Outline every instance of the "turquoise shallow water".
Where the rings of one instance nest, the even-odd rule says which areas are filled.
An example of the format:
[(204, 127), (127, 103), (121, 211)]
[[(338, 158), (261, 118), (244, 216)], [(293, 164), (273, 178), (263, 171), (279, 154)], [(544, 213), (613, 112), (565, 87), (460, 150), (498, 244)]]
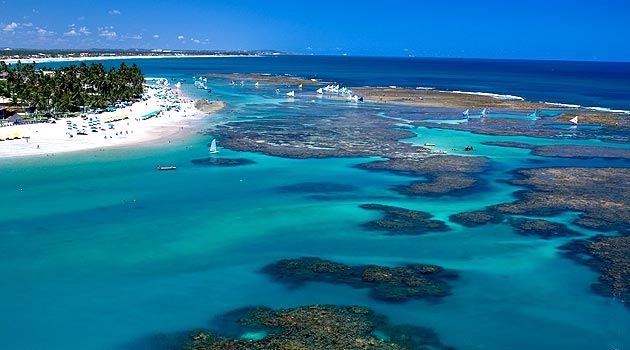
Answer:
[[(172, 142), (145, 147), (0, 161), (0, 258), (0, 279), (0, 349), (149, 349), (147, 337), (211, 325), (209, 320), (223, 312), (250, 305), (285, 307), (317, 303), (367, 305), (388, 316), (393, 323), (408, 323), (435, 328), (445, 343), (461, 349), (630, 349), (630, 312), (619, 303), (593, 294), (589, 289), (597, 274), (558, 255), (557, 249), (566, 239), (548, 241), (516, 235), (506, 223), (470, 229), (450, 223), (451, 231), (412, 237), (389, 237), (359, 226), (381, 214), (358, 208), (361, 203), (379, 203), (432, 212), (436, 219), (447, 221), (451, 214), (514, 200), (512, 193), (520, 188), (504, 183), (514, 168), (537, 165), (593, 165), (592, 160), (545, 159), (529, 155), (529, 150), (475, 145), (475, 154), (489, 157), (495, 165), (483, 177), (489, 182), (482, 193), (471, 193), (462, 197), (407, 198), (389, 190), (392, 186), (409, 183), (410, 177), (351, 168), (368, 159), (321, 159), (293, 160), (221, 149), (220, 157), (244, 157), (257, 163), (238, 167), (208, 167), (192, 165), (189, 160), (206, 157), (210, 136), (196, 135)], [(453, 295), (435, 303), (421, 300), (392, 305), (370, 299), (367, 291), (314, 282), (294, 290), (270, 281), (259, 269), (278, 259), (314, 255), (351, 264), (376, 264), (433, 263), (458, 271), (462, 277), (454, 282)], [(321, 111), (341, 113), (361, 107), (369, 114), (379, 113), (373, 107), (297, 98), (291, 103), (267, 91), (240, 90), (218, 85), (212, 91), (228, 102), (228, 108), (199, 125), (200, 131), (217, 122), (247, 118), (265, 118)], [(464, 144), (501, 140), (543, 144), (561, 142), (600, 146), (600, 140), (551, 140), (517, 137), (493, 137), (434, 128), (419, 128), (410, 143), (433, 142), (449, 151)], [(311, 182), (324, 182), (350, 186), (348, 192), (324, 193), (314, 199), (310, 193), (281, 191), (278, 187)], [(156, 172), (156, 164), (177, 164), (177, 172)], [(551, 219), (566, 223), (577, 213), (567, 213)], [(599, 160), (595, 164), (628, 165), (622, 162)], [(197, 98), (203, 96), (199, 90), (188, 91)]]

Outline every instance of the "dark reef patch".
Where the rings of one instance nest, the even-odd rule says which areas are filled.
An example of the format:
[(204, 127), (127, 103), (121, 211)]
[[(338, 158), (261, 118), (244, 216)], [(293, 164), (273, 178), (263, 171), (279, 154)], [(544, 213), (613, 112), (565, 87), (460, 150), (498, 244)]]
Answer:
[(220, 166), (227, 167), (247, 165), (251, 164), (255, 164), (255, 161), (249, 159), (243, 158), (226, 158), (208, 157), (210, 158), (196, 159), (190, 161), (196, 165)]
[(401, 153), (414, 155), (417, 148), (397, 140), (415, 136), (412, 132), (396, 129), (395, 123), (391, 120), (376, 116), (366, 117), (363, 113), (355, 112), (348, 112), (342, 116), (331, 116), (325, 117), (318, 115), (278, 116), (261, 120), (254, 120), (234, 122), (219, 126), (208, 134), (221, 138), (223, 147), (239, 151), (261, 152), (268, 155), (299, 159), (308, 158), (388, 156)]
[(264, 329), (268, 334), (261, 340), (246, 340), (229, 337), (207, 330), (197, 330), (190, 333), (188, 341), (180, 347), (189, 350), (334, 350), (342, 349), (347, 350), (429, 350), (454, 350), (454, 348), (441, 343), (437, 334), (429, 328), (405, 325), (399, 326), (389, 324), (384, 316), (378, 315), (366, 307), (354, 306), (311, 305), (287, 309), (274, 310), (266, 307), (245, 308), (232, 313), (240, 316), (233, 320), (233, 328), (241, 328), (243, 333)]
[(441, 232), (451, 230), (443, 221), (436, 220), (432, 220), (433, 215), (429, 213), (391, 206), (376, 204), (362, 204), (360, 208), (371, 210), (378, 210), (384, 212), (384, 217), (364, 224), (363, 227), (371, 230), (386, 231), (388, 235), (417, 235), (432, 232)]
[(460, 224), (466, 227), (474, 227), (483, 225), (488, 224), (497, 224), (503, 222), (504, 218), (502, 214), (496, 211), (489, 209), (481, 210), (468, 212), (464, 212), (455, 214), (449, 216), (449, 221)]
[(489, 165), (488, 159), (480, 157), (469, 157), (442, 155), (422, 158), (397, 158), (381, 161), (377, 161), (356, 165), (357, 168), (375, 171), (387, 171), (426, 178), (422, 181), (415, 181), (407, 185), (395, 186), (393, 190), (402, 194), (413, 196), (417, 195), (432, 196), (455, 195), (466, 192), (483, 185), (483, 182), (478, 179), (478, 175), (482, 173)]
[(517, 178), (509, 181), (511, 184), (524, 186), (529, 189), (515, 193), (518, 199), (514, 202), (495, 205), (490, 208), (505, 214), (536, 216), (551, 216), (566, 211), (573, 211), (582, 213), (573, 223), (588, 229), (602, 231), (616, 231), (622, 234), (630, 234), (630, 168), (587, 168), (565, 167), (563, 168), (546, 168), (524, 169), (516, 171)]
[(575, 231), (568, 229), (566, 225), (545, 220), (539, 219), (517, 218), (510, 218), (509, 221), (517, 234), (528, 236), (536, 236), (545, 239), (564, 237), (581, 236), (581, 234)]
[[(364, 109), (341, 111), (330, 106), (322, 106), (321, 114), (329, 111), (329, 115), (315, 115), (308, 109), (301, 110), (299, 115), (278, 115), (262, 119), (233, 122), (219, 125), (206, 133), (211, 136), (220, 138), (223, 147), (239, 151), (259, 152), (267, 155), (298, 159), (311, 158), (346, 157), (358, 158), (363, 157), (383, 157), (389, 160), (358, 165), (358, 169), (379, 170), (412, 174), (430, 180), (414, 182), (408, 186), (395, 187), (395, 191), (409, 195), (439, 196), (444, 195), (459, 195), (482, 184), (477, 176), (482, 173), (489, 160), (481, 157), (459, 156), (432, 153), (430, 149), (413, 145), (399, 140), (416, 136), (413, 132), (401, 128), (399, 119), (385, 117), (374, 110)], [(405, 109), (411, 119), (415, 113), (412, 109)]]
[(350, 266), (343, 264), (314, 257), (303, 257), (295, 259), (284, 259), (263, 268), (263, 272), (269, 275), (275, 280), (297, 288), (306, 282), (324, 282), (336, 284), (346, 284), (356, 288), (369, 288), (371, 296), (376, 299), (391, 302), (401, 302), (416, 299), (426, 298), (435, 299), (451, 295), (451, 288), (445, 281), (457, 277), (456, 273), (434, 265), (412, 264), (401, 267), (390, 267), (371, 265)]
[(630, 150), (610, 147), (606, 147), (573, 145), (549, 145), (539, 146), (516, 142), (483, 142), (484, 145), (529, 149), (533, 155), (544, 157), (580, 158), (615, 158), (630, 159)]
[(602, 296), (618, 298), (622, 302), (628, 307), (630, 307), (630, 237), (626, 236), (616, 236), (612, 237), (599, 235), (587, 240), (574, 240), (566, 244), (560, 248), (564, 255), (580, 263), (588, 266), (595, 271), (600, 273), (599, 282), (591, 285), (593, 291)]

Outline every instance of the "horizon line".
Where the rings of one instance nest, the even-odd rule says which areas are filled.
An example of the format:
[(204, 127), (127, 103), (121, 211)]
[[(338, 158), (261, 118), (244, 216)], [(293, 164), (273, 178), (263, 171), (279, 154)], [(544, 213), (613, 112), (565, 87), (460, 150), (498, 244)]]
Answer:
[(509, 61), (573, 62), (614, 63), (630, 63), (630, 61), (605, 59), (588, 59), (566, 58), (525, 58), (503, 57), (485, 57), (463, 56), (426, 56), (410, 55), (362, 54), (356, 55), (345, 53), (338, 54), (289, 52), (272, 49), (241, 50), (207, 50), (185, 49), (161, 49), (157, 48), (153, 49), (133, 48), (126, 49), (118, 48), (60, 49), (7, 48), (0, 49), (0, 57), (4, 56), (1, 52), (16, 51), (20, 51), (44, 53), (49, 52), (59, 52), (78, 53), (87, 52), (95, 54), (113, 52), (134, 54), (140, 52), (151, 53), (158, 55), (166, 54), (189, 53), (200, 55), (206, 53), (210, 56), (211, 54), (232, 53), (252, 53), (262, 55), (273, 55), (316, 56), (347, 57), (372, 57), (395, 58), (422, 59), (443, 59), (466, 60), (486, 60)]

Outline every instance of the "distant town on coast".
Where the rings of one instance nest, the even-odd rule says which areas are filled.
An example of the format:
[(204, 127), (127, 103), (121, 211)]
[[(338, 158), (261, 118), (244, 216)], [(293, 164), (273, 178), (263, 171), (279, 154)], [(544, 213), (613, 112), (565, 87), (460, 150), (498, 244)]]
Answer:
[(29, 63), (33, 61), (52, 60), (62, 59), (65, 60), (93, 58), (103, 58), (107, 57), (118, 58), (135, 57), (133, 58), (144, 57), (150, 58), (159, 57), (166, 57), (171, 56), (175, 57), (186, 56), (244, 56), (267, 55), (276, 55), (282, 53), (272, 50), (248, 51), (196, 51), (178, 50), (156, 49), (151, 50), (141, 49), (133, 49), (125, 50), (115, 49), (109, 50), (103, 49), (81, 50), (42, 50), (4, 48), (0, 50), (0, 61), (11, 61), (20, 60), (24, 63)]

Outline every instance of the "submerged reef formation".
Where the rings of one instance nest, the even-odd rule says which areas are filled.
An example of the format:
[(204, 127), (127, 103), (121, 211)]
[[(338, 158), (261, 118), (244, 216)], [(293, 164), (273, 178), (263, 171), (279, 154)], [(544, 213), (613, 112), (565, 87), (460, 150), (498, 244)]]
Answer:
[(540, 219), (516, 218), (511, 218), (507, 221), (514, 227), (516, 233), (525, 236), (537, 236), (544, 239), (548, 239), (562, 237), (581, 236), (581, 234), (575, 231), (569, 229), (563, 224)]
[(574, 240), (565, 245), (560, 248), (565, 256), (588, 266), (595, 271), (600, 273), (599, 282), (592, 284), (592, 288), (595, 293), (608, 297), (615, 297), (630, 307), (630, 237), (626, 236), (614, 236), (612, 237), (600, 235), (586, 240)]
[(208, 113), (213, 113), (218, 111), (224, 108), (226, 104), (222, 101), (211, 101), (207, 99), (201, 99), (194, 102), (196, 103), (194, 104), (195, 108), (203, 112)]
[(418, 155), (415, 151), (419, 148), (397, 140), (414, 136), (414, 134), (408, 131), (394, 129), (394, 123), (390, 120), (376, 116), (367, 118), (362, 114), (354, 112), (349, 112), (342, 117), (338, 116), (315, 116), (303, 115), (291, 117), (279, 116), (270, 119), (233, 122), (226, 125), (220, 125), (209, 134), (214, 135), (221, 138), (223, 147), (239, 151), (248, 151), (264, 153), (268, 155), (292, 158), (360, 157), (377, 156), (395, 156), (399, 154)]
[(457, 274), (435, 265), (412, 264), (401, 267), (391, 267), (372, 265), (351, 266), (315, 257), (303, 257), (294, 259), (284, 259), (263, 268), (263, 272), (271, 276), (275, 280), (296, 287), (306, 282), (324, 282), (336, 284), (346, 284), (356, 288), (369, 288), (371, 296), (375, 299), (392, 302), (400, 302), (412, 299), (429, 298), (435, 299), (451, 295), (451, 287), (445, 281), (457, 278)]
[(399, 140), (415, 136), (412, 132), (400, 129), (399, 120), (384, 117), (380, 115), (367, 115), (364, 111), (344, 110), (342, 115), (334, 114), (329, 116), (309, 115), (286, 116), (281, 115), (270, 118), (232, 122), (217, 126), (207, 134), (221, 139), (223, 147), (239, 151), (259, 152), (268, 155), (291, 158), (362, 157), (381, 157), (389, 159), (359, 165), (358, 169), (379, 170), (406, 173), (414, 176), (423, 177), (424, 181), (416, 181), (407, 186), (399, 186), (392, 190), (408, 195), (423, 195), (428, 196), (455, 195), (466, 192), (480, 185), (477, 175), (482, 173), (489, 160), (481, 157), (459, 156), (432, 153), (430, 149), (409, 144)]
[(386, 231), (388, 235), (417, 235), (432, 232), (441, 232), (451, 230), (443, 221), (436, 220), (432, 220), (433, 215), (429, 213), (391, 206), (376, 204), (362, 204), (360, 208), (371, 210), (378, 210), (384, 212), (384, 217), (380, 219), (371, 221), (362, 226), (370, 230)]
[(383, 161), (376, 161), (357, 165), (358, 168), (376, 171), (390, 171), (424, 178), (424, 181), (415, 181), (407, 185), (395, 186), (393, 190), (402, 194), (407, 195), (439, 196), (444, 195), (455, 195), (469, 192), (484, 184), (478, 179), (478, 175), (482, 173), (489, 164), (489, 160), (481, 157), (467, 157), (444, 155), (418, 159), (408, 158), (394, 158)]
[(567, 167), (565, 168), (545, 168), (523, 169), (516, 171), (517, 177), (509, 182), (515, 185), (525, 186), (531, 189), (516, 192), (518, 198), (515, 202), (496, 205), (491, 208), (505, 214), (539, 216), (552, 216), (564, 211), (573, 211), (581, 213), (574, 223), (584, 228), (601, 231), (617, 231), (623, 234), (630, 234), (630, 168), (587, 168)]
[(243, 158), (237, 158), (209, 157), (207, 158), (197, 159), (191, 160), (191, 163), (198, 165), (219, 166), (228, 167), (246, 165), (255, 163), (255, 161), (249, 159)]
[(481, 226), (487, 224), (497, 224), (503, 222), (504, 218), (502, 214), (494, 210), (488, 209), (466, 212), (454, 214), (449, 216), (449, 220), (452, 222), (457, 223), (466, 227), (474, 227)]
[(630, 159), (630, 150), (611, 147), (605, 147), (573, 145), (549, 145), (539, 146), (516, 142), (484, 142), (483, 144), (488, 145), (517, 148), (530, 149), (532, 154), (537, 156), (548, 157), (579, 158), (621, 158)]
[(451, 350), (455, 348), (441, 344), (437, 334), (429, 328), (413, 326), (398, 326), (389, 324), (385, 318), (364, 307), (351, 306), (310, 305), (293, 308), (276, 310), (264, 307), (247, 308), (231, 312), (232, 326), (242, 329), (242, 333), (255, 332), (262, 334), (262, 339), (245, 339), (231, 338), (206, 330), (199, 330), (192, 332), (188, 341), (184, 348), (190, 350), (337, 350)]
[[(556, 106), (544, 103), (527, 101), (517, 96), (502, 96), (484, 95), (473, 93), (461, 93), (428, 89), (414, 89), (395, 87), (359, 87), (352, 90), (356, 93), (365, 96), (366, 102), (386, 103), (422, 107), (436, 107), (466, 109), (472, 106), (481, 106), (494, 110), (525, 111), (528, 115), (532, 111), (553, 111), (555, 115), (554, 121), (566, 123), (577, 114), (579, 114), (581, 123), (602, 125), (618, 127), (628, 127), (628, 120), (624, 114), (614, 113), (583, 108)], [(492, 123), (492, 118), (486, 118), (483, 123)], [(531, 123), (530, 119), (525, 123)]]

